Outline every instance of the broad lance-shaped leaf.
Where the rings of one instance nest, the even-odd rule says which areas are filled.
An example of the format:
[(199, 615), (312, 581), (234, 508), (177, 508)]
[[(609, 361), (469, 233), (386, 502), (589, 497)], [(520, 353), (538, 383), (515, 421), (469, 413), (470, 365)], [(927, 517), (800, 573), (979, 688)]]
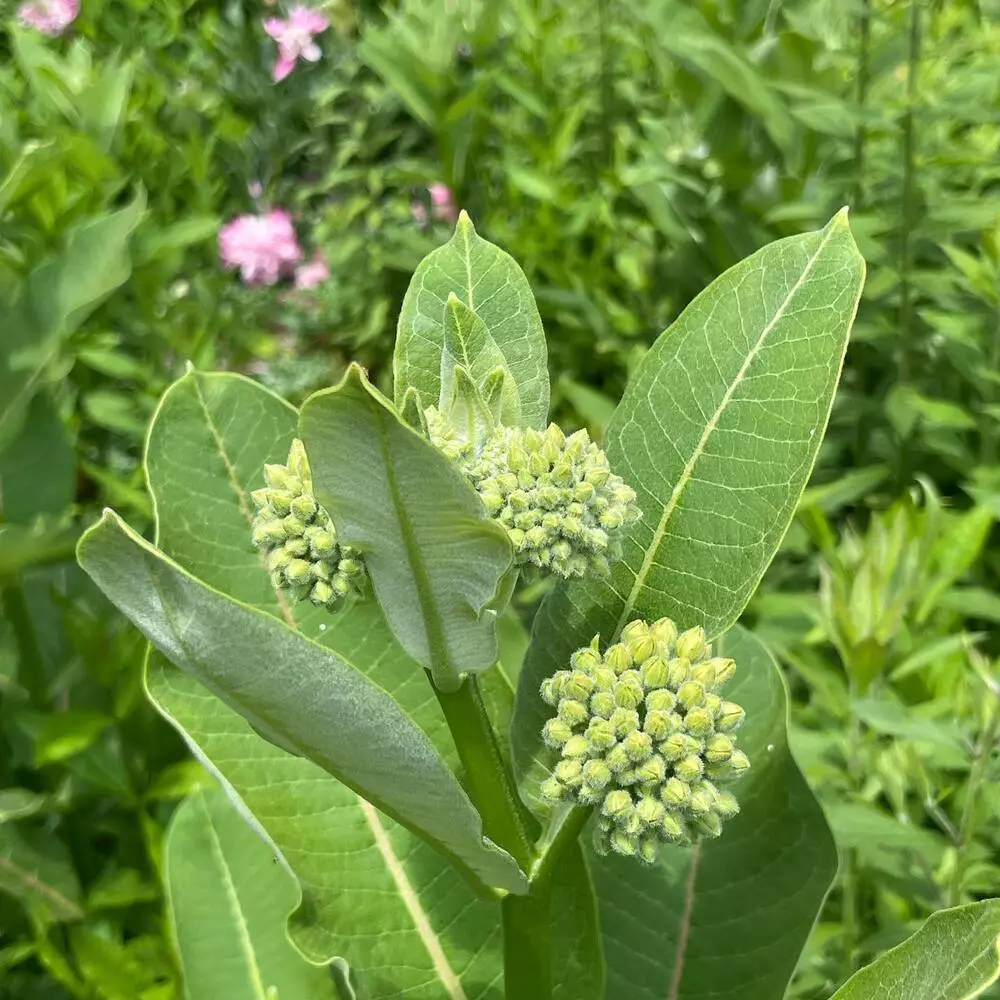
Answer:
[(851, 977), (834, 995), (833, 1000), (970, 1000), (981, 995), (1000, 978), (1000, 900), (991, 899), (933, 913), (915, 934)]
[(446, 302), (453, 294), (479, 317), (496, 347), (500, 350), (518, 400), (522, 424), (538, 428), (546, 427), (549, 401), (546, 343), (539, 314), (529, 284), (517, 263), (499, 248), (478, 236), (466, 212), (461, 213), (452, 239), (428, 255), (416, 269), (404, 299), (398, 325), (393, 364), (395, 402), (400, 405), (407, 387), (417, 388), (427, 406), (439, 400)]
[(298, 888), (287, 870), (276, 863), (266, 844), (252, 831), (222, 791), (195, 792), (174, 812), (164, 843), (164, 878), (168, 907), (186, 995), (191, 1000), (270, 1000), (271, 996), (317, 1000), (336, 1000), (331, 970), (311, 964), (291, 946), (285, 931), (285, 918), (298, 902)]
[(520, 402), (516, 385), (511, 377), (506, 377), (505, 359), (482, 319), (452, 292), (445, 305), (441, 362), (441, 382), (437, 409), (447, 413), (452, 405), (457, 389), (455, 382), (455, 369), (460, 367), (465, 369), (480, 390), (498, 368), (505, 373), (500, 390), (499, 422), (507, 426), (515, 426), (521, 423)]
[(436, 448), (405, 424), (367, 381), (359, 367), (353, 364), (338, 387), (311, 395), (302, 408), (299, 425), (310, 463), (317, 500), (329, 510), (341, 541), (360, 550), (383, 612), (398, 640), (412, 657), (432, 672), (435, 684), (443, 690), (456, 690), (462, 672), (485, 670), (496, 661), (495, 613), (489, 609), (497, 595), (499, 582), (511, 562), (511, 548), (502, 529), (486, 517), (481, 502), (457, 469)]
[(523, 892), (526, 881), (511, 857), (483, 837), (481, 820), (458, 782), (427, 737), (386, 692), (348, 662), (266, 614), (210, 589), (146, 542), (108, 510), (99, 523), (83, 534), (77, 554), (81, 565), (115, 605), (173, 662), (243, 714), (259, 732), (281, 747), (310, 758), (378, 806), (425, 836), (458, 865), (487, 884)]
[(812, 468), (826, 424), (863, 279), (864, 266), (841, 211), (824, 230), (774, 242), (727, 271), (698, 296), (644, 357), (609, 425), (605, 445), (612, 469), (636, 490), (643, 519), (628, 530), (621, 561), (613, 566), (610, 579), (578, 582), (559, 587), (545, 599), (534, 622), (534, 634), (520, 682), (513, 738), (515, 762), (530, 800), (546, 775), (548, 756), (538, 735), (548, 712), (537, 693), (542, 679), (567, 665), (570, 654), (598, 633), (607, 645), (630, 619), (670, 617), (682, 628), (703, 625), (711, 638), (725, 630), (738, 618), (783, 537)]
[[(242, 717), (155, 651), (147, 668), (147, 688), (159, 710), (180, 730), (195, 753), (241, 802), (299, 881), (303, 899), (289, 922), (295, 944), (315, 962), (342, 955), (352, 967), (359, 1000), (500, 1000), (502, 985), (498, 904), (478, 898), (459, 873), (443, 856), (305, 758), (293, 756), (261, 738)], [(373, 599), (334, 616), (306, 602), (291, 605), (280, 600), (250, 543), (250, 491), (262, 484), (264, 463), (284, 463), (297, 423), (297, 411), (269, 390), (241, 375), (190, 373), (168, 389), (150, 427), (146, 458), (147, 478), (157, 512), (159, 546), (204, 582), (279, 617), (348, 659), (386, 690), (424, 731), (447, 762), (457, 765), (457, 755), (437, 700), (431, 695), (425, 673), (396, 643)], [(344, 898), (364, 899), (366, 905), (343, 907)]]
[(738, 741), (752, 761), (751, 771), (732, 788), (742, 806), (740, 815), (725, 824), (722, 835), (693, 848), (666, 848), (656, 866), (649, 869), (633, 859), (590, 857), (598, 894), (608, 976), (607, 1000), (716, 1000), (721, 996), (738, 996), (742, 1000), (771, 1000), (782, 995), (837, 867), (836, 848), (821, 810), (789, 752), (786, 736), (787, 697), (782, 677), (766, 648), (754, 636), (737, 626), (719, 642), (720, 654), (735, 659), (738, 670), (726, 694), (746, 709), (747, 719)]

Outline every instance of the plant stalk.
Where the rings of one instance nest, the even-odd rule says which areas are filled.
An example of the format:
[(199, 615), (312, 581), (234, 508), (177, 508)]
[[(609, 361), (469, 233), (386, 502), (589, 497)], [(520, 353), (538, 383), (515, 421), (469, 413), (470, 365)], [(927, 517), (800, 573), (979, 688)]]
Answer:
[(473, 675), (468, 675), (455, 692), (444, 692), (434, 689), (455, 742), (464, 770), (467, 790), (483, 820), (486, 835), (509, 853), (526, 873), (530, 871), (534, 855), (527, 814), (518, 794), (512, 773), (504, 758), (489, 719), (478, 683)]

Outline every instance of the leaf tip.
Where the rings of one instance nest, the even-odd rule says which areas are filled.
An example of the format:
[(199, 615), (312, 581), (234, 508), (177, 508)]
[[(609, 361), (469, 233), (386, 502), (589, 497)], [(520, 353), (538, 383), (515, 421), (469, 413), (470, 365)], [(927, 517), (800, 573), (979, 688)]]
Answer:
[(830, 224), (831, 228), (849, 230), (849, 206), (845, 204), (833, 217)]
[(456, 236), (461, 236), (466, 238), (477, 235), (473, 222), (467, 212), (463, 209), (459, 214), (456, 226)]

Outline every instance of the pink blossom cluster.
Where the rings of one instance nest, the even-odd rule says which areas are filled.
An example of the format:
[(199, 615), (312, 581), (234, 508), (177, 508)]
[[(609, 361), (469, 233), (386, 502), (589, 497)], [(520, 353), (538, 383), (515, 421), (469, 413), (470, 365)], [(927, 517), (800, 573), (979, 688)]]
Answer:
[(320, 12), (305, 6), (294, 6), (289, 12), (287, 19), (269, 18), (263, 24), (268, 35), (276, 41), (278, 49), (278, 55), (273, 67), (272, 75), (275, 82), (279, 82), (291, 74), (300, 58), (309, 62), (317, 62), (321, 57), (321, 51), (313, 37), (329, 28), (329, 20)]
[[(434, 220), (453, 223), (457, 220), (458, 212), (451, 189), (446, 185), (440, 182), (435, 182), (427, 187), (431, 202), (431, 212)], [(426, 226), (429, 222), (427, 209), (424, 204), (418, 201), (413, 201), (411, 208), (414, 219), (420, 226)]]
[(302, 252), (289, 213), (276, 208), (261, 215), (241, 215), (230, 221), (219, 231), (219, 246), (221, 259), (227, 268), (239, 268), (242, 280), (247, 284), (273, 284), (302, 259)]
[(18, 16), (22, 23), (50, 36), (57, 36), (63, 33), (79, 14), (80, 0), (29, 0), (18, 7)]

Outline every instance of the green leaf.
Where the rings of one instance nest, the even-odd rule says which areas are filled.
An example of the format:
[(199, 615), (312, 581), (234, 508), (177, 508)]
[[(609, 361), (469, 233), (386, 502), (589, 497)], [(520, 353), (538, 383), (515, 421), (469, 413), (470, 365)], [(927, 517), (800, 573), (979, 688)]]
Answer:
[(500, 353), (519, 400), (522, 424), (539, 428), (546, 427), (549, 401), (546, 345), (540, 317), (528, 282), (517, 263), (502, 250), (478, 236), (468, 215), (462, 211), (452, 240), (425, 257), (414, 274), (402, 305), (393, 360), (395, 402), (399, 405), (408, 386), (418, 389), (426, 406), (439, 399), (446, 302), (452, 294), (479, 317)]
[(730, 994), (744, 1000), (771, 1000), (781, 997), (837, 868), (836, 850), (821, 810), (788, 750), (786, 733), (787, 697), (782, 677), (762, 642), (738, 627), (719, 641), (720, 653), (737, 661), (737, 672), (726, 694), (745, 708), (748, 717), (739, 739), (753, 766), (734, 790), (743, 809), (738, 817), (727, 823), (721, 837), (692, 848), (667, 848), (657, 866), (649, 869), (632, 859), (591, 857), (598, 894), (608, 974), (607, 1000), (709, 1000)]
[(794, 514), (823, 436), (865, 270), (843, 213), (838, 214), (824, 230), (774, 242), (726, 272), (696, 298), (642, 359), (609, 426), (605, 446), (611, 466), (636, 492), (643, 519), (631, 528), (609, 580), (575, 582), (555, 588), (544, 600), (535, 619), (532, 641), (520, 682), (512, 737), (515, 763), (526, 796), (537, 803), (537, 785), (546, 777), (548, 756), (539, 736), (547, 711), (537, 692), (542, 679), (568, 664), (570, 655), (597, 634), (609, 645), (629, 619), (669, 616), (682, 628), (700, 625), (714, 638), (734, 623), (754, 592)]
[(886, 465), (875, 465), (860, 469), (850, 470), (832, 482), (807, 488), (802, 494), (799, 506), (800, 511), (815, 506), (825, 513), (832, 513), (869, 495), (872, 491), (889, 477), (890, 471)]
[(980, 995), (1000, 977), (1000, 900), (987, 900), (933, 913), (915, 934), (851, 977), (834, 995), (833, 1000), (969, 1000)]
[[(147, 669), (147, 687), (157, 707), (183, 734), (198, 756), (245, 805), (299, 879), (304, 899), (289, 923), (296, 945), (317, 962), (344, 955), (354, 970), (362, 999), (405, 996), (419, 1000), (459, 1000), (458, 985), (468, 996), (494, 999), (501, 976), (497, 903), (480, 900), (455, 869), (437, 852), (304, 758), (292, 756), (262, 739), (239, 715), (156, 652)], [(280, 618), (283, 610), (256, 553), (249, 545), (249, 491), (262, 483), (263, 464), (284, 461), (296, 429), (296, 411), (259, 384), (237, 375), (190, 373), (169, 389), (149, 431), (146, 472), (158, 515), (158, 541), (163, 550), (204, 581)], [(375, 601), (355, 604), (347, 613), (331, 615), (305, 602), (289, 609), (301, 631), (346, 656), (389, 693), (422, 728), (446, 761), (457, 765), (457, 755), (437, 700), (429, 695), (425, 674), (394, 640)], [(369, 905), (344, 908), (342, 900), (359, 892)], [(394, 964), (392, 977), (383, 967)]]
[(186, 996), (194, 1000), (210, 997), (220, 1000), (271, 1000), (267, 991), (275, 989), (279, 998), (335, 998), (330, 971), (310, 964), (292, 946), (285, 933), (285, 918), (298, 902), (295, 881), (220, 790), (194, 793), (175, 811), (165, 838), (164, 875), (169, 915), (177, 945)]
[(341, 541), (360, 550), (380, 604), (396, 637), (414, 659), (433, 673), (434, 682), (441, 690), (456, 690), (462, 672), (486, 670), (497, 658), (494, 612), (489, 610), (512, 556), (505, 532), (486, 517), (480, 501), (456, 467), (401, 420), (353, 364), (338, 387), (315, 394), (303, 405), (299, 427), (310, 461), (317, 500), (329, 510)]
[(130, 204), (119, 211), (84, 222), (68, 233), (61, 253), (35, 268), (28, 277), (24, 293), (3, 318), (5, 333), (4, 349), (0, 354), (0, 451), (7, 445), (21, 426), (27, 407), (62, 339), (70, 334), (108, 294), (125, 282), (131, 271), (128, 242), (145, 209), (145, 194), (140, 190)]
[(269, 615), (212, 590), (138, 536), (112, 512), (106, 511), (101, 520), (83, 535), (78, 550), (80, 564), (107, 596), (170, 660), (240, 712), (266, 738), (288, 751), (303, 755), (430, 840), (457, 865), (487, 884), (523, 892), (524, 878), (509, 855), (483, 837), (479, 815), (427, 736), (390, 696), (355, 667)]
[(66, 848), (52, 833), (41, 829), (33, 829), (29, 837), (22, 834), (14, 823), (2, 823), (0, 827), (0, 892), (6, 892), (30, 906), (36, 906), (50, 919), (56, 921), (75, 921), (83, 918), (80, 887)]

